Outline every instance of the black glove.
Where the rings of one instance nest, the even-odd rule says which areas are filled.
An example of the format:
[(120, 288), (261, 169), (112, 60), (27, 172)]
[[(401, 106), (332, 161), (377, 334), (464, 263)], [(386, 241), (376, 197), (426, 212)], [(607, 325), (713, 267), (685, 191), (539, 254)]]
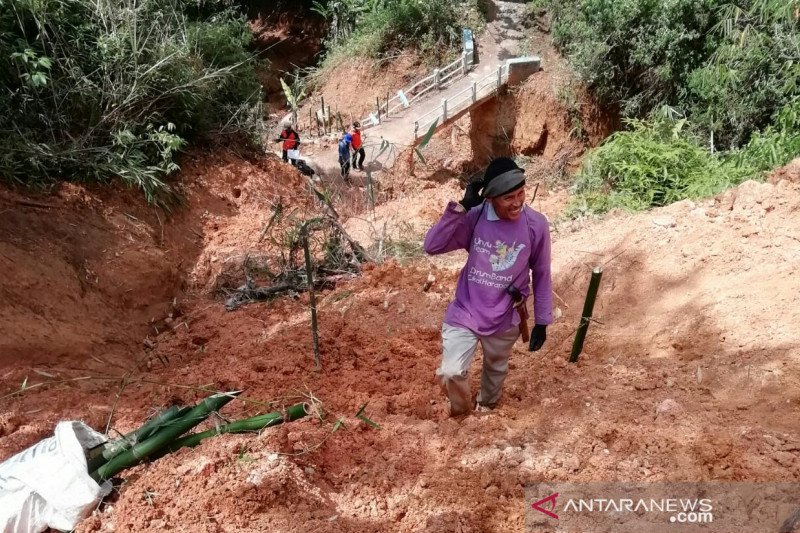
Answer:
[(475, 181), (467, 184), (464, 195), (464, 197), (459, 203), (463, 206), (466, 211), (468, 211), (473, 207), (480, 205), (483, 201), (483, 199), (479, 193), (479, 192), (483, 185), (482, 181)]
[(541, 348), (544, 343), (546, 339), (546, 325), (535, 324), (532, 329), (530, 337), (529, 351), (537, 351)]

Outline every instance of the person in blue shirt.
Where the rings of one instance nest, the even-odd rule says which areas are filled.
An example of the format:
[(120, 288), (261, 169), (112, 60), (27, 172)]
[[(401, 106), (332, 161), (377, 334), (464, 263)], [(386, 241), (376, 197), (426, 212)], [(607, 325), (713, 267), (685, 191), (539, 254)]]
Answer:
[(341, 175), (345, 182), (349, 182), (350, 160), (350, 153), (352, 142), (352, 137), (345, 129), (338, 144), (338, 159), (341, 170)]

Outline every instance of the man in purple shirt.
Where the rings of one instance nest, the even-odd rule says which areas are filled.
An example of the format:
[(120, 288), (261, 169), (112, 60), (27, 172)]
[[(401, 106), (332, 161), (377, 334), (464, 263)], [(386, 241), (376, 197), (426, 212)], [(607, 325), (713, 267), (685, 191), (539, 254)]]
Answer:
[(470, 412), (474, 406), (469, 388), (468, 372), (479, 340), (483, 348), (483, 365), (480, 391), (476, 398), (478, 409), (492, 409), (498, 401), (507, 372), (510, 352), (520, 332), (520, 316), (516, 311), (514, 296), (521, 297), (523, 306), (529, 294), (532, 273), (535, 324), (531, 332), (529, 350), (538, 351), (546, 340), (546, 326), (552, 322), (552, 296), (549, 225), (546, 217), (525, 205), (525, 173), (509, 158), (501, 157), (490, 162), (481, 180), (468, 184), (463, 199), (458, 203), (451, 201), (440, 219), (427, 233), (424, 243), (425, 252), (436, 255), (459, 249), (468, 250), (468, 259), (459, 276), (454, 299), (447, 308), (442, 329), (443, 353), (441, 364), (437, 370), (450, 401), (450, 414), (456, 416)]

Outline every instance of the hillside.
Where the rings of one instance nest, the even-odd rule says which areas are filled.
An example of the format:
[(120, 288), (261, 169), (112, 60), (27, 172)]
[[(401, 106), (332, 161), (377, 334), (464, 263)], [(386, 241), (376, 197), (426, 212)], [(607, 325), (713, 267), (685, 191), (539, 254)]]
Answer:
[[(182, 385), (208, 383), (246, 389), (248, 397), (288, 401), (287, 395), (311, 394), (322, 401), (329, 414), (324, 425), (309, 419), (264, 432), (260, 437), (229, 436), (133, 470), (123, 491), (80, 527), (80, 531), (182, 529), (215, 530), (223, 523), (238, 530), (325, 531), (450, 531), (456, 522), (465, 531), (519, 531), (522, 487), (536, 480), (590, 481), (618, 477), (639, 480), (796, 480), (800, 474), (796, 453), (798, 437), (793, 418), (800, 409), (800, 378), (792, 364), (799, 356), (790, 325), (799, 318), (790, 297), (797, 288), (796, 264), (800, 186), (799, 161), (766, 184), (747, 183), (710, 201), (678, 204), (639, 215), (620, 215), (575, 227), (559, 227), (554, 236), (555, 291), (561, 315), (542, 354), (531, 354), (517, 345), (503, 403), (493, 414), (450, 420), (433, 375), (439, 356), (439, 321), (455, 286), (456, 270), (418, 264), (406, 267), (391, 263), (369, 269), (362, 279), (323, 294), (319, 305), (323, 371), (313, 373), (305, 298), (248, 306), (231, 313), (201, 295), (182, 301), (184, 326), (158, 335), (150, 371), (136, 374), (121, 392), (113, 426), (122, 431), (137, 425), (152, 407), (195, 398), (196, 394)], [(99, 427), (109, 413), (109, 385), (101, 380), (32, 390), (6, 402), (0, 443), (3, 457), (47, 434), (56, 420), (78, 416)], [(591, 265), (604, 264), (603, 284), (584, 355), (576, 366), (565, 362)], [(73, 356), (55, 364), (5, 363), (4, 383), (44, 381), (31, 370), (46, 370), (61, 379), (95, 374), (81, 357)], [(382, 429), (370, 429), (352, 416), (363, 402)], [(431, 291), (420, 291), (430, 271), (438, 278)], [(347, 428), (331, 434), (331, 420), (345, 418)], [(156, 494), (152, 505), (140, 497), (145, 490)], [(229, 234), (246, 222), (230, 219)], [(210, 514), (196, 515), (198, 505)]]
[[(313, 182), (275, 155), (254, 153), (236, 144), (191, 147), (181, 157), (181, 168), (168, 183), (182, 200), (166, 210), (120, 184), (61, 183), (44, 193), (0, 183), (0, 424), (0, 462), (50, 435), (60, 420), (80, 420), (113, 436), (131, 431), (161, 409), (198, 402), (212, 391), (243, 390), (242, 396), (205, 422), (201, 429), (301, 402), (309, 404), (312, 416), (254, 433), (222, 435), (121, 472), (110, 495), (74, 530), (79, 532), (140, 531), (396, 532), (463, 533), (545, 531), (526, 522), (526, 487), (542, 482), (671, 481), (799, 482), (800, 478), (800, 346), (794, 331), (800, 315), (794, 296), (800, 289), (800, 158), (770, 173), (765, 182), (747, 181), (722, 193), (634, 213), (615, 209), (603, 215), (568, 218), (564, 214), (585, 154), (621, 126), (616, 113), (598, 104), (539, 28), (531, 26), (509, 40), (541, 56), (545, 69), (439, 131), (424, 149), (425, 162), (405, 146), (369, 186), (363, 173), (347, 184), (334, 174)], [(452, 419), (435, 373), (442, 354), (441, 324), (466, 254), (430, 257), (421, 252), (424, 233), (500, 149), (525, 166), (527, 203), (550, 219), (555, 317), (543, 349), (532, 354), (520, 340), (514, 347), (503, 395), (496, 409)], [(403, 55), (391, 66), (356, 58), (334, 69), (312, 97), (342, 98), (350, 69), (358, 74), (356, 106), (368, 106), (367, 90), (401, 86), (425, 69), (417, 58)], [(302, 268), (301, 223), (335, 219), (374, 259), (358, 264), (340, 256), (344, 239), (325, 228), (315, 235), (309, 256), (322, 280), (316, 293), (321, 369), (314, 368), (309, 295)], [(260, 13), (252, 24), (259, 46), (320, 46), (319, 21)], [(584, 350), (577, 364), (567, 362), (593, 266), (603, 267), (603, 278)], [(291, 285), (280, 297), (225, 307), (240, 287), (276, 285), (289, 279)], [(479, 385), (481, 360), (476, 357), (469, 376), (473, 391)], [(272, 78), (270, 118), (281, 118)], [(489, 31), (514, 21), (489, 20)]]

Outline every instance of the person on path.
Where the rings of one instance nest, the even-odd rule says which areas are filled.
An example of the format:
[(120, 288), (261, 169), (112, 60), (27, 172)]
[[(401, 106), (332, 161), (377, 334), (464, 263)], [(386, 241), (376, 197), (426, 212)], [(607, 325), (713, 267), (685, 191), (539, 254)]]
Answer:
[(298, 150), (300, 145), (300, 136), (292, 127), (291, 123), (284, 123), (284, 128), (280, 134), (279, 138), (275, 139), (275, 142), (282, 142), (282, 158), (284, 162), (291, 162), (292, 165), (296, 166), (296, 159), (289, 159), (288, 154), (288, 150)]
[(353, 168), (364, 171), (363, 163), (365, 156), (365, 151), (363, 147), (363, 143), (362, 134), (359, 121), (354, 122), (350, 133), (352, 138), (352, 147), (353, 151), (352, 164)]
[(345, 182), (349, 182), (350, 160), (350, 151), (352, 143), (352, 136), (345, 130), (343, 132), (338, 144), (338, 159), (341, 171), (341, 175)]
[[(525, 204), (525, 173), (510, 158), (502, 157), (492, 161), (486, 169), (483, 179), (468, 184), (462, 200), (449, 202), (443, 215), (427, 233), (424, 243), (425, 252), (434, 255), (461, 249), (468, 251), (468, 258), (459, 275), (454, 299), (447, 308), (442, 327), (443, 352), (440, 366), (437, 370), (449, 400), (451, 416), (466, 414), (474, 407), (480, 411), (494, 408), (500, 397), (503, 384), (507, 374), (510, 352), (522, 329), (527, 333), (527, 324), (521, 324), (520, 315), (526, 316), (525, 305), (532, 277), (535, 324), (530, 334), (529, 351), (538, 351), (546, 340), (546, 326), (552, 322), (552, 291), (549, 223), (545, 217)], [(468, 380), (468, 372), (479, 340), (483, 348), (483, 363), (480, 390), (473, 403)]]

